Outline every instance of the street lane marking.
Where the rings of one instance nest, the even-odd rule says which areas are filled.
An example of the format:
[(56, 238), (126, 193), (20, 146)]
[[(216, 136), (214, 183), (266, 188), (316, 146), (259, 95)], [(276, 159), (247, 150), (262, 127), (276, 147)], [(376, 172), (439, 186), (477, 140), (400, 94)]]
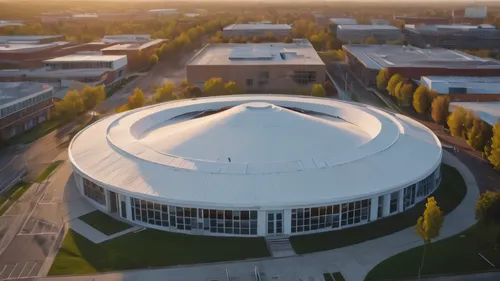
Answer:
[(3, 268), (1, 272), (0, 270), (0, 276), (1, 276), (7, 267), (7, 265), (6, 266), (5, 264)]
[(4, 279), (12, 279), (11, 276), (13, 272), (14, 272), (17, 267), (18, 263), (16, 263), (13, 269), (10, 273), (8, 277)]
[[(28, 277), (32, 276), (31, 274), (34, 269), (38, 263), (36, 262), (34, 262), (34, 264), (30, 271), (29, 272), (27, 277)], [(33, 276), (37, 276), (38, 274), (34, 275)]]
[(21, 277), (22, 274), (25, 268), (28, 263), (29, 262), (26, 262), (23, 267), (19, 275), (20, 276), (15, 277), (17, 278)]

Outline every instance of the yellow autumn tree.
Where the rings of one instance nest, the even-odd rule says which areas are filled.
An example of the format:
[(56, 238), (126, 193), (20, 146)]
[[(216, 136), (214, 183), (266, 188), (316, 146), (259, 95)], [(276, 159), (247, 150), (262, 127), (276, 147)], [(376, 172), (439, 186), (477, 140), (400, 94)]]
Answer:
[(426, 208), (422, 216), (419, 217), (415, 226), (415, 231), (418, 236), (423, 240), (424, 244), (424, 249), (421, 262), (418, 273), (418, 277), (420, 278), (421, 271), (424, 265), (424, 261), (426, 252), (427, 245), (434, 239), (438, 237), (444, 221), (444, 214), (440, 209), (434, 197), (429, 197), (426, 204)]

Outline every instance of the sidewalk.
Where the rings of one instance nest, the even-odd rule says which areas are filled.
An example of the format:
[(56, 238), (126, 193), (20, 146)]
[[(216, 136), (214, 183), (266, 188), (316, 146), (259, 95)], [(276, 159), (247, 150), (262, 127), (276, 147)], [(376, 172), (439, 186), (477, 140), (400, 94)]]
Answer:
[[(151, 270), (152, 269), (136, 270), (85, 276), (51, 277), (39, 279), (47, 281), (84, 280), (104, 281), (129, 280), (154, 281), (158, 280), (173, 281), (197, 281), (216, 280), (223, 281), (227, 279), (226, 270), (232, 278), (240, 281), (255, 280), (253, 276), (256, 265), (266, 280), (295, 281), (299, 280), (316, 281), (324, 281), (322, 273), (327, 272), (335, 272), (340, 271), (347, 281), (362, 281), (370, 270), (380, 262), (396, 254), (422, 244), (421, 240), (415, 235), (413, 226), (394, 234), (377, 239), (346, 247), (307, 255), (283, 258), (272, 258), (250, 261), (241, 261), (200, 265), (182, 266)], [(447, 151), (443, 151), (443, 162), (456, 168), (463, 176), (467, 185), (467, 193), (462, 203), (452, 212), (447, 215), (440, 236), (437, 240), (447, 238), (460, 232), (475, 224), (474, 211), (474, 206), (479, 194), (478, 187), (472, 173), (457, 158)]]
[(89, 225), (84, 222), (77, 217), (69, 222), (69, 227), (78, 233), (94, 243), (98, 244), (108, 240), (113, 239), (119, 236), (141, 229), (141, 227), (135, 226), (122, 231), (111, 235), (107, 235), (101, 232)]

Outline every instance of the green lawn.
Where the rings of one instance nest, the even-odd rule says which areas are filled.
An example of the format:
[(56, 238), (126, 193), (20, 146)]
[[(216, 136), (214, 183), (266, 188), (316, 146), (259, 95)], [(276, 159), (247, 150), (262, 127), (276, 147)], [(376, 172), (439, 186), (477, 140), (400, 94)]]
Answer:
[(99, 244), (95, 244), (71, 230), (67, 234), (50, 270), (48, 275), (87, 274), (107, 271), (190, 264), (237, 260), (270, 256), (267, 246), (263, 238), (243, 238), (187, 235), (149, 229), (136, 233), (130, 233)]
[[(472, 273), (492, 270), (496, 269), (479, 256), (479, 252), (484, 256), (498, 268), (500, 267), (500, 253), (494, 250), (490, 239), (486, 237), (491, 231), (482, 226), (476, 225), (461, 233), (446, 239), (436, 242), (431, 243), (427, 248), (424, 266), (421, 273), (423, 275), (459, 274)], [(409, 278), (416, 277), (421, 260), (424, 247), (420, 246), (401, 253), (390, 258), (382, 262), (369, 272), (365, 280), (383, 280), (401, 278)]]
[(63, 163), (63, 161), (56, 161), (52, 163), (45, 169), (45, 170), (40, 173), (34, 181), (34, 182), (38, 183), (42, 183), (53, 171)]
[[(294, 249), (298, 254), (302, 254), (333, 249), (351, 245), (389, 235), (414, 225), (419, 217), (423, 212), (425, 208), (425, 200), (405, 212), (376, 221), (372, 223), (356, 227), (352, 227), (336, 231), (325, 232), (314, 234), (296, 236), (292, 236), (290, 240)], [(450, 212), (457, 207), (465, 196), (466, 192), (466, 186), (464, 181), (459, 172), (452, 167), (442, 164), (441, 169), (443, 179), (438, 189), (434, 192), (434, 196), (442, 210), (445, 214)]]
[(13, 203), (17, 200), (29, 189), (30, 185), (29, 183), (21, 182), (19, 182), (12, 187), (8, 190), (0, 194), (0, 216), (4, 214)]
[(130, 228), (131, 225), (121, 221), (115, 219), (104, 213), (97, 210), (82, 216), (78, 218), (83, 221), (97, 230), (107, 235), (111, 235), (122, 231)]

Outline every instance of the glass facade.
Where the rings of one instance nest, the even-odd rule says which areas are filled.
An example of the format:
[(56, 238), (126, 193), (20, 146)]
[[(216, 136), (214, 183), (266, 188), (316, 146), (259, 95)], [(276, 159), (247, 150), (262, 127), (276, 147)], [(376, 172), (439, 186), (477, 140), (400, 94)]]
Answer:
[(104, 206), (106, 206), (106, 204), (105, 189), (90, 181), (84, 178), (83, 179), (83, 192), (85, 196)]
[(194, 231), (224, 234), (249, 235), (257, 235), (257, 219), (258, 215), (256, 210), (226, 210), (204, 209), (181, 207), (156, 203), (149, 201), (136, 198), (130, 198), (131, 202), (132, 220), (138, 221), (149, 224), (174, 229), (186, 231)]
[[(114, 210), (123, 217), (138, 222), (170, 230), (176, 230), (198, 234), (252, 235), (303, 234), (310, 232), (332, 229), (338, 229), (366, 223), (370, 220), (372, 199), (360, 200), (353, 202), (317, 207), (301, 208), (263, 212), (260, 218), (258, 210), (229, 210), (194, 208), (162, 204), (123, 195), (119, 194), (120, 201), (119, 210)], [(372, 215), (374, 219), (398, 213), (401, 209), (405, 210), (412, 207), (433, 192), (440, 180), (439, 167), (434, 173), (417, 183), (392, 193), (378, 196), (378, 204), (373, 208), (377, 213)], [(83, 177), (83, 195), (106, 207), (106, 189), (88, 180)], [(291, 220), (289, 224), (286, 220), (287, 212)]]
[(341, 226), (348, 226), (358, 224), (362, 222), (368, 222), (370, 211), (371, 200), (362, 200), (354, 202), (342, 204), (311, 208), (306, 208), (292, 209), (291, 214), (291, 233), (297, 233), (313, 231), (328, 228), (338, 228)]

